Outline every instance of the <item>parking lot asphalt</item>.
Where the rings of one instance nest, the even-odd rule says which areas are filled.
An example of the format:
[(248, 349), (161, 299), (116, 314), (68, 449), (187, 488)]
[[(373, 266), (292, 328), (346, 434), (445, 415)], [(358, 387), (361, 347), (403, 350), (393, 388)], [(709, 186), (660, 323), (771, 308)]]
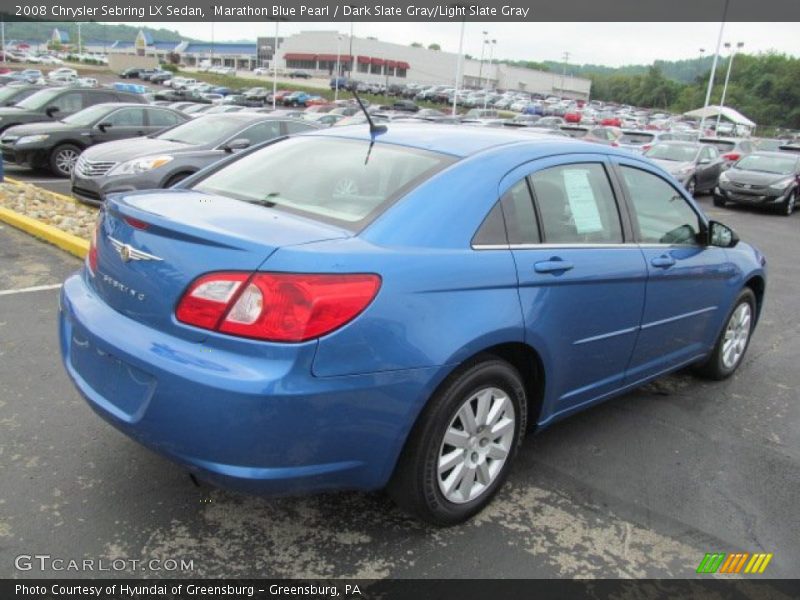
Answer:
[[(739, 208), (716, 209), (705, 197), (700, 202), (710, 215), (734, 227), (744, 239), (758, 244), (770, 259), (766, 306), (745, 361), (733, 379), (718, 383), (702, 381), (685, 372), (665, 377), (641, 389), (584, 412), (526, 440), (506, 486), (486, 511), (467, 524), (447, 529), (424, 527), (398, 511), (383, 494), (344, 493), (288, 499), (258, 498), (195, 485), (179, 467), (135, 444), (96, 416), (72, 387), (60, 363), (56, 330), (57, 289), (4, 294), (9, 290), (58, 284), (80, 261), (0, 223), (0, 577), (159, 576), (355, 577), (359, 578), (410, 577), (692, 577), (705, 552), (767, 552), (775, 554), (764, 577), (798, 577), (800, 516), (800, 397), (798, 298), (800, 294), (799, 215), (788, 218)], [(193, 560), (192, 571), (141, 570), (97, 573), (14, 568), (14, 556), (39, 553), (67, 559)]]
[(71, 196), (71, 185), (69, 179), (55, 176), (48, 171), (40, 169), (31, 169), (7, 163), (4, 166), (4, 172), (5, 176), (37, 186), (47, 190), (62, 194), (67, 196)]

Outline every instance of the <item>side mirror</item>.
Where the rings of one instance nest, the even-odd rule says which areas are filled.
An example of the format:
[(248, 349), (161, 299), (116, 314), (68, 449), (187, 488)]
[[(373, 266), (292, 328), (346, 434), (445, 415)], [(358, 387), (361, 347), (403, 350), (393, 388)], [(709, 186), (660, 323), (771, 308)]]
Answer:
[(60, 108), (55, 106), (51, 106), (47, 108), (46, 107), (45, 113), (48, 117), (52, 117), (55, 113), (60, 112)]
[(712, 161), (708, 158), (703, 158), (698, 161), (699, 166), (700, 165), (704, 165), (712, 163), (710, 162)]
[(739, 242), (739, 238), (735, 231), (729, 227), (717, 221), (710, 221), (708, 227), (708, 242), (710, 246), (726, 248), (732, 248)]
[(100, 131), (105, 132), (106, 130), (107, 129), (113, 127), (112, 123), (108, 122), (102, 122), (97, 125), (97, 126)]
[(225, 152), (230, 153), (248, 148), (251, 144), (248, 138), (237, 138), (224, 145), (222, 148)]

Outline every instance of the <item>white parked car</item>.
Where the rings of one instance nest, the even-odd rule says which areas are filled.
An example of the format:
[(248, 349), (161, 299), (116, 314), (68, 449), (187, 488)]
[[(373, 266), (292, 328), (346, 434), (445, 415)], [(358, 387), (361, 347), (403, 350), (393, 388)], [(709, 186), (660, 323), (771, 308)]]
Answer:
[(61, 68), (55, 69), (49, 72), (47, 77), (51, 80), (64, 76), (70, 76), (73, 78), (78, 78), (78, 73), (75, 69), (64, 67)]
[(85, 77), (76, 79), (76, 84), (85, 87), (99, 87), (99, 83), (97, 79), (93, 78)]

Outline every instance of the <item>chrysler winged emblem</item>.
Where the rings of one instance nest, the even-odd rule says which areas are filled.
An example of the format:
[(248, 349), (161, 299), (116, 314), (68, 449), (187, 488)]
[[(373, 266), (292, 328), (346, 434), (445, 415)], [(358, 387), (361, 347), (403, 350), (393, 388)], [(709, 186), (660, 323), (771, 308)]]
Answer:
[(162, 261), (163, 259), (154, 255), (146, 253), (134, 248), (130, 244), (125, 244), (113, 238), (109, 237), (111, 243), (119, 255), (122, 261), (127, 263), (132, 260)]

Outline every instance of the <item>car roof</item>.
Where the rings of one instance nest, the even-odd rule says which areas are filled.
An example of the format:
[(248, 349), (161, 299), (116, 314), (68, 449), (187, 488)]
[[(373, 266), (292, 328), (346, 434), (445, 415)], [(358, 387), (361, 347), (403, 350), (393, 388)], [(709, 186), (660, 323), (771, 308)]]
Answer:
[[(594, 144), (590, 146), (585, 142), (554, 136), (534, 136), (523, 133), (518, 129), (494, 128), (467, 128), (457, 125), (437, 124), (434, 136), (429, 123), (393, 122), (388, 125), (387, 131), (375, 136), (376, 141), (426, 150), (459, 157), (466, 157), (487, 150), (517, 143), (541, 144), (543, 149), (556, 143), (565, 151), (618, 154), (608, 147)], [(349, 126), (336, 127), (302, 134), (307, 135), (343, 138), (371, 141), (372, 137), (366, 123)]]
[[(783, 158), (787, 157), (787, 153), (778, 151), (762, 151), (758, 150), (747, 156), (751, 156), (755, 155), (776, 158)], [(788, 154), (789, 157), (794, 155)], [(794, 156), (796, 158), (800, 158), (800, 157)]]

